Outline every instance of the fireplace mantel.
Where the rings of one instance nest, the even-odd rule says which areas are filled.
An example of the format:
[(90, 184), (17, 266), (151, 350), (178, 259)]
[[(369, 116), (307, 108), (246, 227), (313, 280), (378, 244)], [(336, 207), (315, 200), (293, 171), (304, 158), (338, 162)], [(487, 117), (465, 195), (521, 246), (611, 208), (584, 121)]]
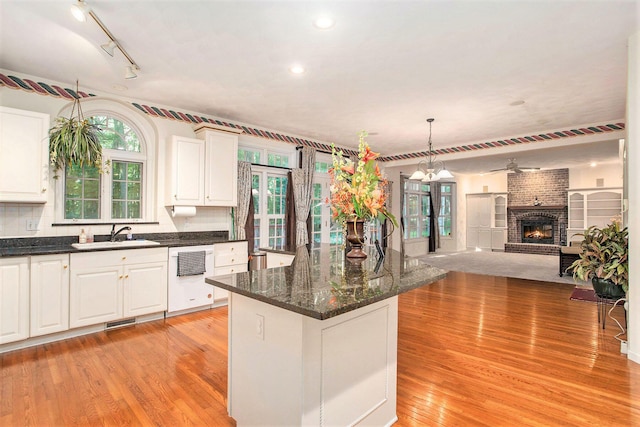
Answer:
[(530, 205), (526, 206), (508, 206), (507, 209), (510, 210), (546, 210), (561, 209), (565, 209), (568, 207), (565, 205), (541, 205), (537, 206), (533, 205)]

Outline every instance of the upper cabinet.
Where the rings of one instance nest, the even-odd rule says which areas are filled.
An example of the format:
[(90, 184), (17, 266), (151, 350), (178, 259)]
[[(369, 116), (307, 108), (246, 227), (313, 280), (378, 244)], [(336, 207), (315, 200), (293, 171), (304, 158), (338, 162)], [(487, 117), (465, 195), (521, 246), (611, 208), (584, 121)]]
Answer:
[(0, 107), (0, 202), (37, 203), (45, 203), (47, 199), (49, 163), (48, 154), (48, 143), (49, 115), (33, 112), (4, 107)]
[(591, 226), (604, 227), (611, 222), (614, 218), (621, 219), (623, 205), (622, 188), (591, 188), (589, 189), (576, 189), (568, 191), (568, 204), (569, 224), (568, 229), (572, 232), (581, 232)]
[(237, 164), (238, 134), (215, 129), (209, 124), (201, 124), (196, 129), (197, 139), (173, 136), (170, 143), (167, 157), (169, 164), (169, 182), (167, 186), (168, 192), (166, 199), (166, 205), (225, 206), (237, 206)]

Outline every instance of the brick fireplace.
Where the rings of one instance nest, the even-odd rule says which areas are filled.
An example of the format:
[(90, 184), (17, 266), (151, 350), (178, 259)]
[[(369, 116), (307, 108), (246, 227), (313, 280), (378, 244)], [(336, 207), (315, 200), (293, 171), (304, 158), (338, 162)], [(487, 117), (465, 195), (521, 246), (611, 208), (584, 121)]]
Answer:
[(560, 245), (566, 242), (566, 230), (568, 219), (567, 202), (568, 178), (568, 169), (557, 169), (548, 171), (530, 172), (517, 174), (513, 173), (508, 175), (507, 240), (505, 247), (505, 252), (544, 254), (557, 254)]

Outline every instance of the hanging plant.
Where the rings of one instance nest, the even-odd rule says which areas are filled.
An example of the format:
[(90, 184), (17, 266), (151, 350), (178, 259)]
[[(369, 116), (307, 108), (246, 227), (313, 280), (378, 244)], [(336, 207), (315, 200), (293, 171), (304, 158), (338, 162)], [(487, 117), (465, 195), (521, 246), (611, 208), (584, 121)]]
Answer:
[[(58, 117), (54, 125), (49, 131), (49, 150), (50, 162), (54, 169), (54, 177), (58, 179), (58, 172), (73, 164), (81, 166), (97, 167), (100, 173), (104, 173), (102, 158), (102, 147), (99, 138), (101, 129), (83, 116), (79, 96), (76, 95), (69, 118), (63, 117)], [(78, 93), (78, 85), (76, 81), (76, 93)]]

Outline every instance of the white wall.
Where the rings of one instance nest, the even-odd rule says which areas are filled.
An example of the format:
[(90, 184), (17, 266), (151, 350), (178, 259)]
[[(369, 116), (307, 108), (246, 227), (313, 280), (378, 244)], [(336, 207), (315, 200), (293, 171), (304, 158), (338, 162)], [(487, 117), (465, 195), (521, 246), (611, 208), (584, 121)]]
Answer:
[[(640, 32), (629, 38), (628, 53), (628, 83), (627, 106), (627, 118), (626, 123), (628, 147), (627, 158), (628, 179), (626, 183), (629, 206), (628, 212), (629, 242), (629, 278), (630, 288), (628, 293), (629, 307), (628, 317), (629, 327), (627, 336), (628, 340), (628, 358), (640, 364), (640, 242), (640, 187), (638, 183), (640, 179), (640, 43)], [(640, 4), (637, 10), (640, 14)]]
[(598, 179), (602, 179), (603, 187), (611, 188), (612, 187), (623, 187), (623, 175), (622, 162), (618, 163), (611, 163), (599, 165), (593, 167), (587, 166), (571, 168), (569, 176), (569, 188), (573, 189), (594, 188), (598, 186)]

